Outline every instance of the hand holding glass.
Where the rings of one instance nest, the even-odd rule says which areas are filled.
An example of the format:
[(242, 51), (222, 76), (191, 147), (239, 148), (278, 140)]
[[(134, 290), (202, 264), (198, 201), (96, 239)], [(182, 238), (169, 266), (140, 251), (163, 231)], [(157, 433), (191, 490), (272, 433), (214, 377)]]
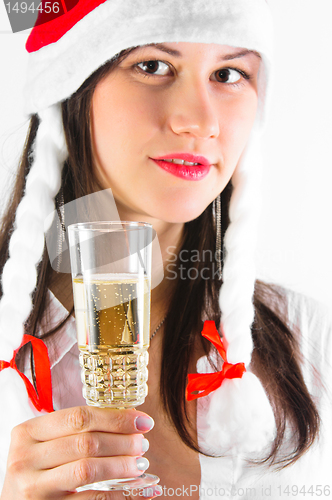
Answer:
[[(122, 409), (135, 407), (143, 403), (147, 394), (147, 370), (150, 324), (151, 267), (152, 225), (146, 223), (126, 222), (91, 222), (68, 226), (75, 312), (83, 387), (83, 395), (88, 405), (101, 407)], [(110, 480), (84, 486), (77, 490), (90, 489), (108, 490), (142, 488), (157, 484), (159, 477), (148, 474), (144, 474), (138, 478)]]

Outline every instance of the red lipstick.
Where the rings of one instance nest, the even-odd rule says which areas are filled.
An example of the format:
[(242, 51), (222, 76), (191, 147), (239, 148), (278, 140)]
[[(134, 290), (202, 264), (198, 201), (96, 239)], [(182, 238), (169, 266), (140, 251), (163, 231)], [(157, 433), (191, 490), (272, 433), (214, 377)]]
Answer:
[[(203, 179), (209, 172), (212, 164), (209, 160), (202, 156), (188, 153), (174, 153), (170, 154), (167, 154), (157, 158), (151, 158), (157, 165), (171, 174), (187, 180), (197, 181)], [(185, 164), (182, 162), (191, 163), (192, 165)], [(165, 161), (163, 160), (175, 160), (175, 161)], [(180, 161), (176, 164), (176, 160)]]

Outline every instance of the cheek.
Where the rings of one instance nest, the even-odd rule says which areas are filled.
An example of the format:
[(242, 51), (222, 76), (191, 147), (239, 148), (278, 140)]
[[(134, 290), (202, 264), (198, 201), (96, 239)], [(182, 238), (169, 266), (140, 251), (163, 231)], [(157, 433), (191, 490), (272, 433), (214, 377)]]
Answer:
[(95, 152), (100, 156), (102, 156), (111, 149), (113, 150), (113, 154), (116, 154), (116, 150), (114, 150), (114, 145), (117, 144), (119, 149), (123, 149), (126, 145), (126, 141), (130, 135), (130, 115), (127, 116), (126, 110), (115, 101), (113, 95), (111, 99), (102, 99), (97, 95), (92, 102), (91, 116), (92, 136)]
[(246, 98), (233, 103), (226, 112), (224, 112), (221, 129), (221, 136), (224, 143), (224, 147), (225, 155), (230, 162), (234, 165), (237, 163), (247, 143), (255, 120), (257, 108), (257, 96), (255, 92), (251, 92)]
[(247, 141), (249, 137), (251, 131), (256, 117), (258, 100), (257, 99), (257, 94), (253, 92), (242, 104), (238, 106), (237, 114), (238, 118), (238, 122), (237, 127), (239, 131), (240, 139), (241, 140)]
[(117, 155), (125, 156), (139, 151), (143, 143), (152, 136), (157, 126), (158, 120), (158, 106), (150, 96), (145, 95), (141, 92), (127, 91), (125, 85), (120, 89), (114, 87), (110, 93), (101, 88), (96, 88), (92, 101), (91, 112), (91, 132), (95, 155), (96, 153), (99, 163), (105, 155), (112, 151), (112, 157), (117, 157)]

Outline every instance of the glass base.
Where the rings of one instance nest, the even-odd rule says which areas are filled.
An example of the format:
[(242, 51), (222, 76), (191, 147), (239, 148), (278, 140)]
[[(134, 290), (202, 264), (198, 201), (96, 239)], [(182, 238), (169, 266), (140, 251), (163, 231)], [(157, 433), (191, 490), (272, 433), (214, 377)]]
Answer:
[(102, 481), (83, 486), (76, 489), (77, 492), (89, 490), (110, 491), (129, 490), (138, 489), (142, 489), (156, 485), (160, 481), (159, 477), (151, 474), (145, 474), (145, 473), (140, 476), (135, 478), (118, 479)]

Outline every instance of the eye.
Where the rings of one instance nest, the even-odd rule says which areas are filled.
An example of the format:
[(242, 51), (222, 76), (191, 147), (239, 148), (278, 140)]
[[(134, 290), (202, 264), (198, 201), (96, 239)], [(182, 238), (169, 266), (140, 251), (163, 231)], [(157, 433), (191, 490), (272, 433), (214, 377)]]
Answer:
[(169, 66), (165, 63), (161, 61), (157, 60), (152, 60), (148, 61), (144, 61), (140, 63), (137, 64), (137, 68), (138, 66), (143, 72), (154, 75), (158, 75), (165, 76), (169, 71), (170, 70)]
[(229, 68), (225, 68), (219, 70), (214, 73), (217, 81), (219, 82), (226, 83), (236, 83), (240, 81), (242, 74), (237, 70)]

